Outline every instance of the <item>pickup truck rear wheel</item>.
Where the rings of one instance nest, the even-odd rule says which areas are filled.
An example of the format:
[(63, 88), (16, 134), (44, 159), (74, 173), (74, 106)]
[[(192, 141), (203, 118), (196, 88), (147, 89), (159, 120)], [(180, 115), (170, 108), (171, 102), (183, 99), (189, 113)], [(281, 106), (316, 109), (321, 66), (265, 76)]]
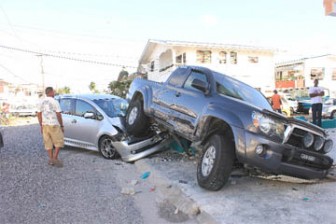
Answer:
[(233, 166), (234, 158), (234, 146), (232, 141), (225, 135), (224, 137), (223, 133), (214, 133), (207, 141), (204, 148), (200, 159), (198, 164), (197, 171), (197, 177), (198, 183), (201, 187), (212, 191), (216, 191), (221, 189), (227, 182), (230, 176), (231, 171)]
[(128, 108), (126, 116), (126, 128), (128, 132), (129, 133), (137, 137), (141, 137), (147, 134), (149, 129), (150, 124), (149, 119), (145, 114), (143, 108), (143, 103), (140, 99), (136, 99), (132, 101), (131, 102)]

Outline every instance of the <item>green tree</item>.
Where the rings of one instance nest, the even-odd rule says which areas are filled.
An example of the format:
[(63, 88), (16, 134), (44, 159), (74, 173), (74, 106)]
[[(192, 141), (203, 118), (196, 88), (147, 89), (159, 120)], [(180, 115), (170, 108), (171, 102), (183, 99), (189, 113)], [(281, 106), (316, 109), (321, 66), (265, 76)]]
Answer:
[(117, 81), (120, 81), (127, 80), (129, 74), (125, 69), (124, 71), (124, 66), (123, 69), (120, 71)]
[(59, 94), (69, 94), (70, 92), (70, 88), (66, 86), (65, 86), (61, 88), (58, 88), (56, 92)]
[(92, 92), (96, 92), (96, 83), (94, 82), (90, 82), (89, 87), (90, 91)]
[(123, 98), (125, 98), (132, 80), (125, 80), (121, 81), (113, 81), (108, 84), (108, 88), (111, 92), (111, 94), (119, 96)]

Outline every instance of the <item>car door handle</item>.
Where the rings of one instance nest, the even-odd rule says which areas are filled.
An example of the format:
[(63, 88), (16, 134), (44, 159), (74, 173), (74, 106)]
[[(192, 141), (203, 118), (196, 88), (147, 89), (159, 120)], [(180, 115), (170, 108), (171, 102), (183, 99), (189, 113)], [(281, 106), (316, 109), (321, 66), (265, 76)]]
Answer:
[(74, 119), (70, 122), (73, 123), (77, 123), (77, 121), (78, 120)]
[(181, 93), (180, 92), (176, 92), (175, 95), (176, 97), (180, 97), (181, 95)]

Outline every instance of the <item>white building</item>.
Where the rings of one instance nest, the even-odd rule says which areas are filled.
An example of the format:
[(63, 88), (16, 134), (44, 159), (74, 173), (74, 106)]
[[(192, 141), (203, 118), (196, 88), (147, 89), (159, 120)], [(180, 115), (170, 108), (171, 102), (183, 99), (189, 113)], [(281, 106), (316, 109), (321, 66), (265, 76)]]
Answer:
[(150, 40), (147, 43), (139, 61), (139, 72), (148, 74), (148, 79), (158, 81), (165, 81), (176, 66), (183, 65), (194, 65), (207, 67), (216, 71), (224, 73), (244, 82), (256, 88), (273, 90), (275, 85), (274, 72), (274, 56), (275, 50), (266, 48), (252, 46), (208, 43), (188, 42), (178, 41)]
[(293, 80), (293, 86), (287, 88), (305, 88), (313, 86), (313, 79), (319, 79), (319, 86), (327, 88), (331, 97), (336, 97), (336, 55), (327, 54), (323, 55), (303, 58), (296, 60), (282, 62), (276, 64), (275, 73), (277, 85), (278, 83), (290, 80)]

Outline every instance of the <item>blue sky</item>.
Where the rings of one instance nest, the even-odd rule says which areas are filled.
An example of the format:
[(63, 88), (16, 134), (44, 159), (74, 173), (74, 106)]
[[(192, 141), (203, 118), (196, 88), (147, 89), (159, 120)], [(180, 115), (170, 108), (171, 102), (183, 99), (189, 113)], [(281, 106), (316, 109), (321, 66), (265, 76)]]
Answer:
[[(135, 64), (141, 53), (148, 39), (176, 40), (221, 43), (237, 43), (276, 47), (296, 51), (330, 53), (336, 52), (334, 41), (336, 37), (336, 17), (324, 16), (323, 0), (244, 0), (240, 1), (226, 0), (176, 0), (164, 1), (145, 0), (141, 1), (87, 0), (0, 0), (0, 44), (18, 47), (26, 49), (43, 49), (55, 51), (63, 51), (114, 56), (117, 63)], [(2, 71), (0, 67), (0, 76)]]

